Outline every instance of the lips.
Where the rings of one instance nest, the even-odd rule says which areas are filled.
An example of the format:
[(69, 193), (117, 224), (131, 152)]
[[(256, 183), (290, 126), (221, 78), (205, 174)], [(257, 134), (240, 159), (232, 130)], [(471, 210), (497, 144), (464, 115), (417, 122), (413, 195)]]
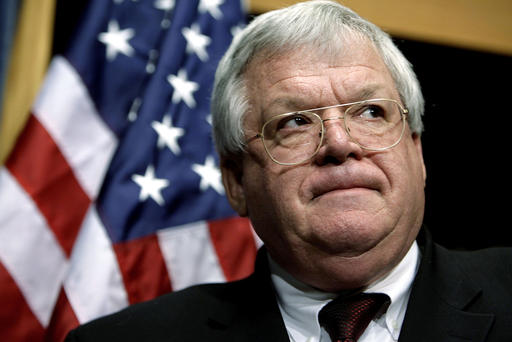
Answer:
[(355, 163), (351, 165), (334, 166), (321, 169), (310, 178), (309, 186), (310, 198), (313, 199), (329, 193), (335, 191), (355, 189), (364, 189), (380, 191), (382, 187), (382, 182), (378, 173), (374, 171), (371, 167), (356, 165)]

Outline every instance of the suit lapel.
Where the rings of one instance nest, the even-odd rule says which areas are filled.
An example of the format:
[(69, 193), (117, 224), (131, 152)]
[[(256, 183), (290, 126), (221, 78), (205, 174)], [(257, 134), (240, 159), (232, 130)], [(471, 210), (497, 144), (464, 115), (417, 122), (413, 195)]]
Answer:
[(246, 325), (246, 330), (249, 336), (249, 341), (284, 341), (289, 341), (288, 334), (277, 303), (275, 292), (270, 275), (266, 253), (260, 252), (257, 260), (255, 276), (254, 287), (248, 294), (250, 305), (244, 308), (245, 314), (239, 315), (243, 318), (248, 317), (241, 322)]
[[(483, 342), (494, 320), (494, 315), (473, 313), (466, 311), (474, 299), (481, 294), (481, 289), (462, 273), (457, 266), (457, 262), (448, 251), (432, 242), (427, 232), (423, 246), (421, 265), (412, 289), (405, 318), (398, 342), (440, 341), (445, 342)], [(209, 319), (216, 338), (212, 334), (208, 341), (272, 341), (281, 342), (290, 341), (276, 301), (265, 251), (261, 250), (258, 255), (254, 274), (235, 288), (229, 300), (229, 305), (224, 301), (217, 305), (228, 308), (220, 313), (215, 309)]]
[(484, 341), (487, 334), (494, 320), (494, 316), (490, 314), (478, 314), (465, 311), (474, 299), (481, 294), (481, 289), (460, 271), (450, 252), (432, 242), (430, 236), (426, 232), (422, 261), (411, 294), (399, 341), (404, 342), (433, 341), (466, 342), (470, 341), (479, 342)]
[[(288, 335), (278, 306), (275, 294), (271, 281), (265, 249), (263, 248), (259, 251), (256, 263), (255, 272), (248, 278), (242, 281), (243, 285), (237, 288), (230, 301), (229, 308), (223, 314), (219, 315), (218, 311), (211, 315), (210, 320), (211, 324), (221, 328), (223, 337), (217, 340), (222, 341), (266, 341), (286, 342), (289, 341)], [(218, 305), (226, 306), (225, 302)]]

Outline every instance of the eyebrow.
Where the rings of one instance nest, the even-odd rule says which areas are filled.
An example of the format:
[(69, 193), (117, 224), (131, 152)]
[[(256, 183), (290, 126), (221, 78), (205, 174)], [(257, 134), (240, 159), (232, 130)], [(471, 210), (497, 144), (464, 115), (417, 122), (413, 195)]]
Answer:
[(275, 100), (270, 103), (267, 107), (268, 108), (272, 108), (278, 106), (286, 108), (298, 109), (310, 107), (310, 102), (304, 101), (303, 99), (295, 97), (283, 97)]
[[(302, 110), (318, 108), (322, 108), (325, 106), (315, 105), (311, 105), (311, 101), (306, 101), (300, 98), (294, 96), (290, 97), (286, 96), (286, 97), (277, 98), (268, 105), (267, 108), (274, 108), (275, 106), (279, 106), (284, 108), (288, 108), (292, 111), (297, 110)], [(370, 84), (361, 89), (347, 97), (344, 102), (336, 104), (350, 103), (358, 101), (367, 100), (373, 98), (378, 91), (384, 88), (381, 84)], [(266, 109), (261, 112), (265, 118), (269, 115), (275, 115)]]
[(376, 84), (372, 84), (372, 85), (367, 86), (357, 92), (353, 98), (354, 99), (359, 101), (360, 100), (366, 100), (370, 99), (375, 96), (375, 93), (379, 90), (383, 88), (381, 85)]

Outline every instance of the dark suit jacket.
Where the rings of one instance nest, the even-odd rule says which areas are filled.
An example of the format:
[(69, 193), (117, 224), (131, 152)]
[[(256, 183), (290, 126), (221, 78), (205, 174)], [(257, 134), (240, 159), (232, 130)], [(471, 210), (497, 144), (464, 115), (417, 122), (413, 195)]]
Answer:
[[(260, 252), (257, 260), (255, 273), (246, 279), (234, 283), (202, 285), (166, 295), (151, 301), (132, 306), (120, 312), (100, 319), (80, 327), (70, 333), (66, 341), (209, 341), (288, 341), (288, 336), (277, 305), (265, 255)], [(400, 337), (398, 342), (417, 342), (494, 341), (498, 342), (512, 341), (512, 251), (508, 249), (490, 249), (477, 252), (459, 252), (449, 251), (433, 243), (428, 235), (420, 245), (422, 252), (422, 260), (412, 291)]]

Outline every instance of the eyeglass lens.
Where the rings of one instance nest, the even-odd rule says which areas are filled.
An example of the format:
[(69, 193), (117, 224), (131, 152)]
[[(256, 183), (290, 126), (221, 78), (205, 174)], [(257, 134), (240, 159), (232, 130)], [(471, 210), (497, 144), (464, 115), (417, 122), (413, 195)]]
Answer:
[[(273, 160), (282, 164), (293, 164), (300, 163), (311, 158), (318, 150), (322, 143), (323, 137), (328, 126), (323, 122), (338, 119), (343, 120), (345, 130), (350, 138), (364, 149), (375, 150), (382, 150), (393, 146), (401, 139), (404, 123), (400, 106), (392, 100), (370, 100), (352, 105), (346, 109), (344, 113), (340, 113), (340, 110), (324, 110), (302, 111), (278, 115), (266, 122), (263, 128), (263, 140), (265, 148)], [(338, 107), (343, 108), (343, 104)], [(337, 114), (341, 116), (331, 116)]]

